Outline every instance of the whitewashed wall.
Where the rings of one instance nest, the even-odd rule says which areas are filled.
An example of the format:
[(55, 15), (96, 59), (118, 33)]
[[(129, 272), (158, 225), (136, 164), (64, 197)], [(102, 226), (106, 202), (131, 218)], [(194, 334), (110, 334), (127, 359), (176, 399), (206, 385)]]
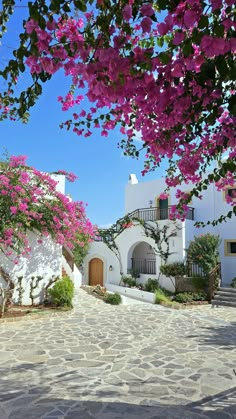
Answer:
[[(90, 261), (94, 258), (100, 258), (103, 262), (103, 283), (107, 282), (119, 284), (121, 278), (119, 261), (112, 251), (102, 242), (91, 242), (90, 245), (88, 254), (84, 261), (84, 269), (82, 281), (83, 284), (89, 284), (89, 265)], [(108, 270), (110, 265), (112, 266), (112, 271)]]
[[(131, 257), (133, 256), (133, 252), (137, 245), (144, 243), (152, 247), (150, 248), (156, 247), (154, 240), (145, 236), (144, 232), (140, 225), (137, 224), (132, 227), (127, 229), (118, 236), (116, 240), (116, 243), (120, 251), (122, 265), (121, 268), (117, 258), (111, 250), (102, 242), (93, 242), (90, 246), (89, 252), (84, 262), (84, 269), (83, 284), (89, 284), (89, 262), (94, 258), (99, 258), (104, 262), (103, 283), (119, 285), (121, 278), (121, 272), (126, 276), (128, 271), (131, 267)], [(183, 244), (183, 231), (182, 227), (178, 232), (176, 237), (170, 239), (170, 252), (173, 253), (169, 256), (168, 263), (170, 263), (183, 260), (182, 252)], [(162, 262), (159, 255), (155, 255), (156, 265), (156, 275), (146, 274), (141, 274), (137, 282), (144, 283), (150, 278), (159, 278), (160, 268)], [(168, 278), (162, 277), (162, 285), (168, 289), (172, 290), (172, 286)], [(170, 231), (175, 227), (174, 223), (170, 222)], [(166, 221), (160, 221), (159, 223), (160, 229)], [(112, 267), (112, 271), (109, 271), (110, 264)], [(144, 254), (139, 256), (144, 258)], [(180, 227), (183, 224), (179, 222)]]
[[(0, 264), (4, 269), (12, 278), (16, 284), (17, 289), (17, 277), (22, 276), (24, 277), (22, 285), (24, 289), (23, 300), (23, 304), (31, 304), (31, 301), (29, 297), (31, 277), (39, 275), (45, 278), (41, 281), (40, 281), (38, 289), (34, 289), (34, 294), (38, 295), (34, 302), (39, 302), (43, 297), (43, 288), (53, 276), (61, 276), (62, 264), (61, 266), (62, 253), (61, 246), (54, 243), (50, 237), (43, 238), (43, 243), (39, 244), (37, 241), (39, 238), (37, 234), (30, 232), (29, 235), (29, 241), (32, 252), (28, 258), (21, 258), (18, 264), (15, 264), (7, 258), (1, 253), (0, 256)], [(18, 294), (15, 288), (13, 299), (16, 303), (18, 299)], [(7, 286), (4, 280), (0, 275), (0, 283), (3, 287)]]
[(63, 193), (64, 195), (65, 191), (65, 175), (52, 173), (51, 175), (50, 173), (50, 177), (57, 182), (56, 190), (59, 192)]
[(62, 256), (62, 268), (73, 282), (74, 282), (74, 287), (78, 289), (79, 288), (81, 287), (82, 283), (82, 275), (80, 271), (74, 263), (73, 270), (72, 270), (70, 266), (66, 260), (64, 256)]
[[(221, 214), (226, 214), (231, 208), (224, 199), (222, 191), (218, 192), (213, 184), (207, 190), (202, 192), (202, 199), (193, 198), (191, 205), (194, 209), (194, 213), (195, 217), (193, 221), (187, 219), (183, 227), (184, 231), (183, 235), (182, 252), (182, 257), (185, 258), (185, 250), (188, 246), (190, 240), (199, 235), (208, 233), (219, 234), (222, 241), (220, 247), (220, 258), (222, 270), (222, 285), (229, 285), (233, 277), (236, 277), (236, 256), (226, 256), (224, 250), (224, 240), (236, 240), (236, 217), (234, 216), (226, 222), (221, 223), (216, 226), (208, 225), (201, 229), (194, 227), (194, 221), (199, 221), (207, 222), (219, 218)], [(153, 206), (155, 206), (155, 199), (164, 191), (166, 186), (164, 177), (148, 182), (144, 182), (138, 183), (136, 179), (133, 184), (131, 180), (126, 186), (125, 195), (125, 209), (126, 213), (134, 211), (136, 209), (149, 207), (149, 201), (153, 200)], [(176, 189), (172, 188), (169, 193), (169, 205), (173, 205), (177, 203), (175, 195)], [(180, 189), (187, 191), (191, 189), (191, 185), (183, 185)]]

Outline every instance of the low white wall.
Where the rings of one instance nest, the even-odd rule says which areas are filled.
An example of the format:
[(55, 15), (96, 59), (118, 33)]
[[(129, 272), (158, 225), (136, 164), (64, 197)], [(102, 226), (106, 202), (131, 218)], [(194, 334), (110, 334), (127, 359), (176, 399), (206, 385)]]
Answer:
[(79, 270), (75, 264), (74, 266), (73, 276), (74, 284), (75, 288), (80, 288), (82, 284), (82, 275), (80, 271)]
[[(24, 291), (23, 296), (23, 304), (31, 304), (31, 300), (29, 296), (31, 277), (43, 276), (43, 280), (39, 284), (38, 288), (34, 290), (33, 294), (36, 295), (35, 303), (42, 301), (44, 294), (44, 287), (53, 276), (61, 276), (62, 266), (62, 251), (61, 246), (56, 244), (50, 237), (42, 238), (42, 244), (38, 243), (39, 236), (35, 233), (29, 231), (29, 242), (32, 250), (28, 258), (22, 257), (17, 264), (8, 259), (4, 254), (0, 253), (0, 264), (3, 268), (11, 277), (16, 284), (13, 296), (13, 301), (17, 303), (19, 295), (17, 291), (18, 285), (17, 277), (23, 276), (23, 281), (22, 283)], [(7, 287), (4, 279), (0, 276), (0, 286)]]
[(173, 277), (173, 281), (172, 283), (171, 279), (162, 274), (160, 274), (159, 278), (157, 275), (145, 274), (140, 274), (140, 276), (136, 281), (137, 284), (143, 284), (143, 285), (147, 282), (149, 278), (158, 280), (160, 286), (171, 292), (175, 293), (175, 280)]
[(81, 273), (75, 264), (74, 264), (73, 268), (73, 272), (70, 266), (66, 260), (64, 256), (62, 256), (62, 266), (66, 273), (69, 277), (74, 283), (75, 288), (80, 288), (82, 284), (82, 275)]
[(155, 294), (153, 293), (148, 292), (140, 290), (134, 288), (130, 288), (118, 286), (110, 283), (105, 283), (105, 287), (108, 291), (117, 292), (122, 295), (146, 302), (155, 304)]

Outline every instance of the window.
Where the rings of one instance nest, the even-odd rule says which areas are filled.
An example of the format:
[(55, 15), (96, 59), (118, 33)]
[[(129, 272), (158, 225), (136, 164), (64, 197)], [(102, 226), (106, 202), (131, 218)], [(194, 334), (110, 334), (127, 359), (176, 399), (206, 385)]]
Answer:
[(225, 240), (224, 243), (224, 250), (225, 256), (235, 256), (236, 258), (236, 239), (234, 240)]
[(230, 251), (231, 253), (235, 253), (236, 255), (236, 243), (234, 242), (230, 242)]

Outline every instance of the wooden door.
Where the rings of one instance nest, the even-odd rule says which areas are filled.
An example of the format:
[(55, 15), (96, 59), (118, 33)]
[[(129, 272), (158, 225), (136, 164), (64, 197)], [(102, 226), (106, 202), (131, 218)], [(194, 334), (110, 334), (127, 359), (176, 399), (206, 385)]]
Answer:
[(103, 261), (98, 258), (95, 258), (91, 260), (89, 264), (89, 285), (94, 286), (98, 284), (102, 286), (103, 286)]

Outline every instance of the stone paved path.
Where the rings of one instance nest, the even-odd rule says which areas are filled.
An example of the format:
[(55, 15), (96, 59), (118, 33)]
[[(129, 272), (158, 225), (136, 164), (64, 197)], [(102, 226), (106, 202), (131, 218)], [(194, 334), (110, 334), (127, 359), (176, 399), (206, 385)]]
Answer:
[(0, 321), (0, 419), (157, 419), (200, 419), (213, 418), (217, 419), (236, 418), (236, 310), (232, 309), (203, 307), (185, 310), (173, 310), (149, 304), (110, 306), (80, 290), (76, 295), (74, 312), (8, 323)]

